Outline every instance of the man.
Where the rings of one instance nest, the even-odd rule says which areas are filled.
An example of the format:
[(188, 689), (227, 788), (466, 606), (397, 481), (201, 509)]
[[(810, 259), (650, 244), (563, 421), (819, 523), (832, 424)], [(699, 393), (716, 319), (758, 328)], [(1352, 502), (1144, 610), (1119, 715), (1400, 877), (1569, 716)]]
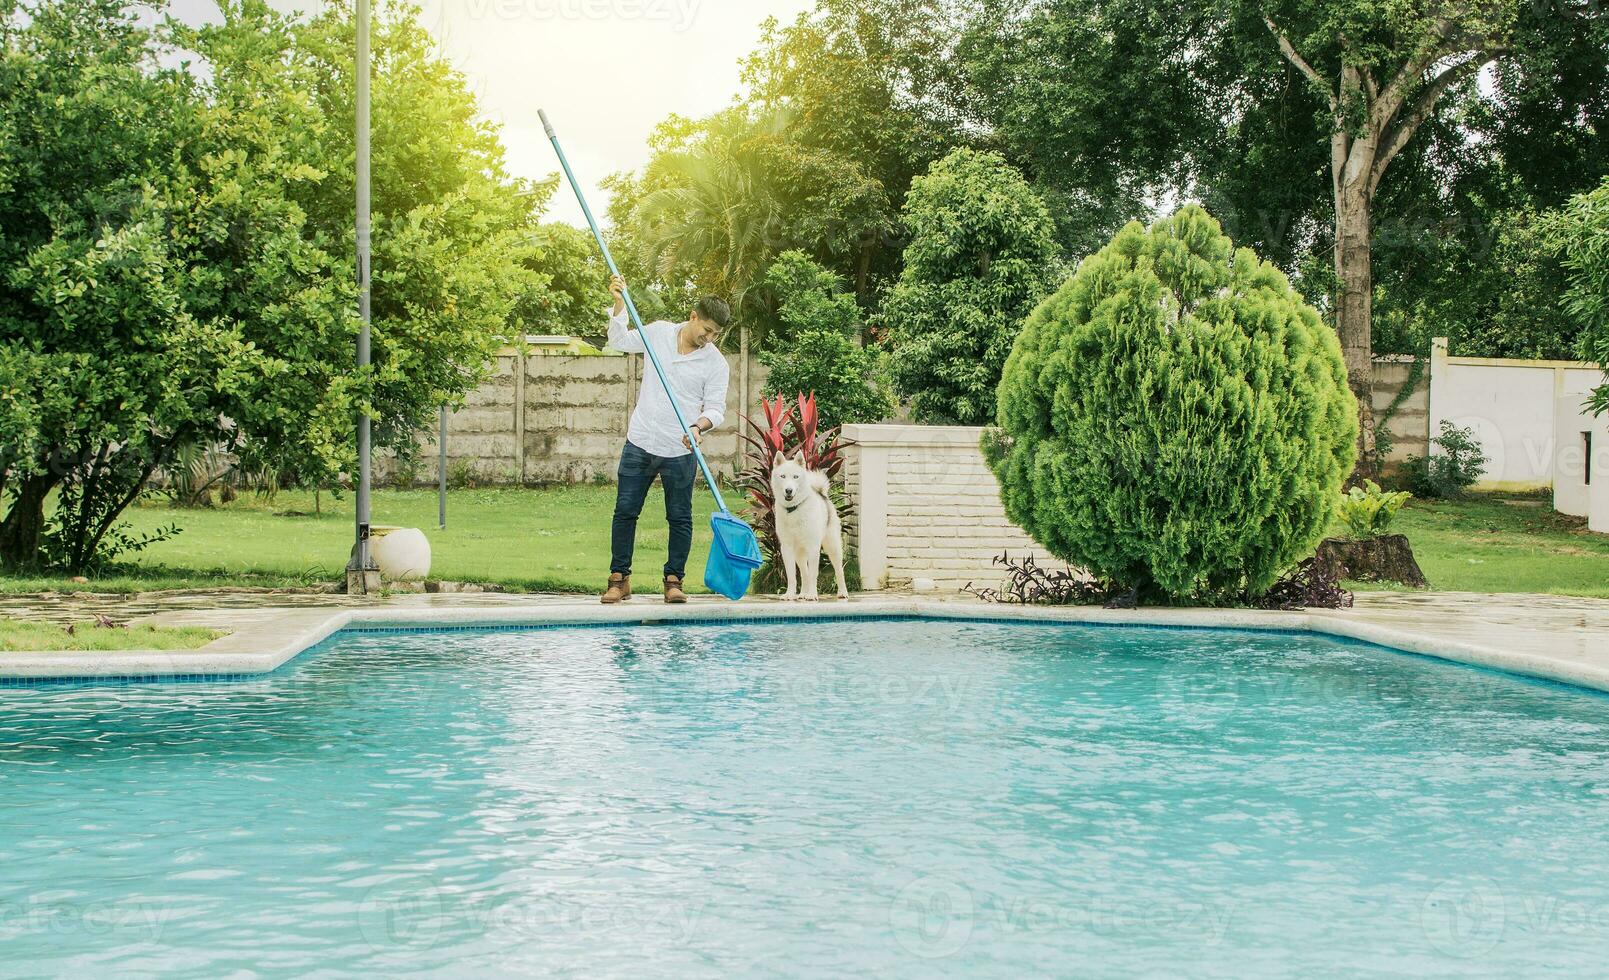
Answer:
[[(692, 538), (692, 496), (698, 470), (687, 435), (682, 430), (661, 382), (650, 363), (644, 363), (641, 388), (619, 464), (617, 498), (612, 527), (612, 557), (608, 586), (600, 601), (611, 605), (631, 597), (630, 578), (637, 522), (649, 489), (657, 475), (663, 485), (670, 554), (663, 570), (663, 590), (666, 603), (687, 602), (682, 586)], [(625, 282), (618, 275), (610, 281), (615, 303), (608, 331), (608, 346), (626, 353), (645, 353), (645, 342), (651, 344), (696, 442), (723, 421), (730, 368), (713, 341), (732, 317), (727, 303), (713, 296), (699, 300), (685, 323), (653, 322), (640, 331), (632, 330), (624, 301)]]

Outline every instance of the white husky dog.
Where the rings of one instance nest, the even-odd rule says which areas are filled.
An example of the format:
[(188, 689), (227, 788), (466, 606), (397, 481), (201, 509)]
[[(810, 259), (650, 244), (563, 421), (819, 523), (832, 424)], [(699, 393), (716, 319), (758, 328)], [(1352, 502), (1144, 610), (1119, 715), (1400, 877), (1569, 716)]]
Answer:
[(839, 598), (849, 598), (842, 565), (843, 544), (839, 514), (829, 498), (827, 474), (807, 469), (802, 451), (789, 459), (779, 452), (774, 458), (771, 479), (776, 529), (786, 573), (787, 590), (783, 600), (817, 601), (821, 551), (825, 550), (833, 566)]

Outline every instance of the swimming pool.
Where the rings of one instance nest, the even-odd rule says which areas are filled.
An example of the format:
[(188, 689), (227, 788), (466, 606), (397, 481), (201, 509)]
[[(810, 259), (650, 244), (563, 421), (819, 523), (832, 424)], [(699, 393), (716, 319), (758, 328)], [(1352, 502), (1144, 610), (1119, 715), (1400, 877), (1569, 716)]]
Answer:
[(1600, 970), (1609, 939), (1609, 698), (1307, 634), (905, 620), (883, 621), (341, 633), (275, 675), (245, 682), (0, 689), (0, 975), (401, 973), (502, 975), (540, 971), (622, 974), (1130, 974), (1150, 970), (1231, 976), (1366, 972), (1423, 976)]

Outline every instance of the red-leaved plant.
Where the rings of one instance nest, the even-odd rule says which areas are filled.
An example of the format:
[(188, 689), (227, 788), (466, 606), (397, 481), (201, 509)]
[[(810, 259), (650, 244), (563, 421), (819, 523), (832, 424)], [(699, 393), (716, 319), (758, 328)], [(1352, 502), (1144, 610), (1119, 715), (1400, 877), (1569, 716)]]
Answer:
[[(754, 591), (761, 593), (781, 593), (785, 588), (785, 574), (779, 558), (780, 546), (776, 531), (771, 480), (773, 464), (778, 452), (789, 457), (802, 450), (807, 468), (826, 473), (829, 483), (829, 494), (840, 515), (846, 540), (850, 537), (852, 509), (836, 480), (844, 462), (840, 450), (851, 444), (844, 441), (837, 426), (820, 431), (814, 393), (797, 395), (797, 403), (789, 406), (782, 396), (762, 402), (764, 422), (744, 415), (748, 430), (742, 434), (747, 445), (744, 468), (737, 474), (736, 485), (746, 498), (749, 522), (757, 534), (765, 564), (754, 576)], [(852, 589), (856, 587), (857, 570), (846, 554), (845, 571)], [(830, 567), (824, 560), (825, 574), (831, 576)]]

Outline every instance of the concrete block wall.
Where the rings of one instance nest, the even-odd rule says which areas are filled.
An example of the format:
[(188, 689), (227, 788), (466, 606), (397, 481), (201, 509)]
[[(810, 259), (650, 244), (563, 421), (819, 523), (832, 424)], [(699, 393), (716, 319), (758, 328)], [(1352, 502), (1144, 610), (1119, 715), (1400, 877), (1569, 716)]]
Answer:
[[(477, 483), (491, 485), (534, 485), (556, 483), (612, 482), (646, 365), (640, 356), (527, 354), (510, 348), (497, 355), (487, 378), (447, 420), (447, 465), (449, 480), (470, 475)], [(718, 478), (729, 478), (741, 463), (739, 432), (744, 414), (757, 416), (766, 370), (751, 356), (748, 367), (749, 404), (741, 405), (743, 371), (736, 355), (726, 355), (731, 369), (726, 421), (704, 442), (706, 455)], [(400, 472), (393, 459), (380, 455), (375, 462), (376, 480), (386, 484), (411, 478), (415, 485), (435, 485), (439, 469), (438, 427), (419, 435), (419, 459), (411, 474)]]
[(855, 444), (846, 449), (845, 488), (857, 515), (852, 541), (865, 588), (914, 588), (954, 592), (969, 584), (995, 587), (1004, 577), (992, 559), (1006, 550), (1015, 555), (1032, 554), (1042, 561), (1059, 564), (1007, 519), (1000, 500), (998, 485), (978, 447), (981, 428), (901, 425), (845, 425), (844, 437)]
[(1396, 401), (1405, 386), (1414, 381), (1413, 389), (1384, 423), (1392, 439), (1392, 448), (1386, 459), (1388, 469), (1402, 464), (1409, 456), (1425, 456), (1428, 451), (1428, 422), (1430, 402), (1429, 371), (1422, 368), (1414, 380), (1415, 358), (1408, 356), (1391, 356), (1374, 359), (1371, 383), (1371, 401), (1376, 420), (1380, 420)]
[(640, 360), (634, 357), (588, 356), (532, 356), (525, 358), (525, 396), (523, 400), (523, 458), (522, 483), (581, 483), (614, 478), (627, 420), (634, 405)]

